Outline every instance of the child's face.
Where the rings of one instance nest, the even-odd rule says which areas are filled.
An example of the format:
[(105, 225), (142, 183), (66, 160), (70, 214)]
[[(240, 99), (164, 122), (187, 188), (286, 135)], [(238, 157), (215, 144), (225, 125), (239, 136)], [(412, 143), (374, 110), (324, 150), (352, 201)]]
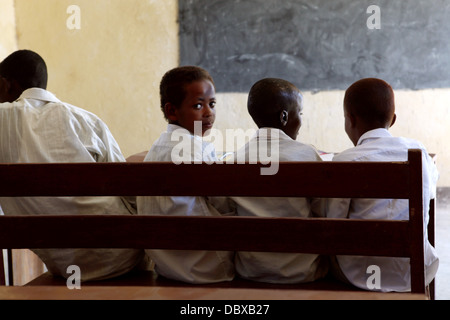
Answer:
[(207, 80), (201, 80), (185, 85), (186, 96), (180, 107), (174, 110), (174, 118), (169, 120), (188, 130), (193, 134), (200, 134), (200, 132), (195, 132), (195, 122), (197, 121), (201, 122), (201, 132), (202, 136), (213, 127), (216, 115), (215, 107), (216, 103), (215, 93), (215, 89), (212, 83)]

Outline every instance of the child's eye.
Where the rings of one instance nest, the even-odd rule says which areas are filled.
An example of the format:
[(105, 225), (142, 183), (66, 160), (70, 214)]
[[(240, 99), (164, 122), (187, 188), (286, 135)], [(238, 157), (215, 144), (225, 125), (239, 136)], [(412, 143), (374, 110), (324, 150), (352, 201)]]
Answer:
[(203, 105), (199, 103), (195, 105), (194, 104), (194, 109), (200, 110), (203, 106), (201, 106)]
[(211, 107), (209, 108), (215, 108), (216, 104), (216, 102), (214, 101), (212, 102), (211, 102), (209, 106)]

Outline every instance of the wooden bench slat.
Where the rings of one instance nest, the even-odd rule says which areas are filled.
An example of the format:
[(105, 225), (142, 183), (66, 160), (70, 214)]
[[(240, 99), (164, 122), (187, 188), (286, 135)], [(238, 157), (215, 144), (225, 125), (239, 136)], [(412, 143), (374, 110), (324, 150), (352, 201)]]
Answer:
[[(260, 170), (265, 166), (249, 164), (177, 165), (170, 163), (124, 163), (36, 164), (26, 164), (0, 165), (0, 176), (2, 180), (0, 194), (5, 197), (28, 196), (202, 196), (299, 197), (365, 198), (369, 197), (407, 199), (409, 191), (409, 173), (407, 167), (399, 163), (388, 162), (384, 163), (334, 163), (304, 162), (300, 166), (296, 163), (280, 163), (278, 174), (271, 176), (260, 175)], [(383, 188), (372, 188), (377, 185), (383, 185)], [(279, 186), (274, 189), (269, 186)], [(174, 177), (181, 178), (176, 181)]]
[[(0, 242), (4, 246), (17, 249), (22, 248), (125, 248), (199, 250), (214, 250), (235, 251), (236, 247), (243, 251), (286, 252), (299, 252), (303, 253), (377, 255), (399, 257), (407, 257), (410, 253), (408, 240), (400, 236), (409, 230), (407, 221), (392, 221), (384, 222), (368, 220), (359, 221), (311, 218), (255, 218), (233, 217), (178, 217), (156, 216), (97, 216), (0, 216)], [(16, 237), (2, 235), (16, 233)]]

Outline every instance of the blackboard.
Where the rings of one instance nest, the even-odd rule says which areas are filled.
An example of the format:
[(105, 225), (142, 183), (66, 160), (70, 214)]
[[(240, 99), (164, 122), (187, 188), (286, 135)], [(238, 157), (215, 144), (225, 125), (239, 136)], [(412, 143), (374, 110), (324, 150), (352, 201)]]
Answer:
[[(396, 89), (409, 89), (413, 90), (450, 87), (450, 0), (444, 0), (290, 0), (179, 0), (180, 65), (199, 65), (211, 72), (219, 92), (247, 92), (255, 81), (265, 77), (278, 77), (291, 81), (301, 89), (315, 91), (346, 89), (354, 81), (367, 77), (377, 77), (386, 80)], [(368, 28), (368, 20), (374, 17), (374, 11), (367, 13), (371, 4), (379, 7), (380, 29)]]

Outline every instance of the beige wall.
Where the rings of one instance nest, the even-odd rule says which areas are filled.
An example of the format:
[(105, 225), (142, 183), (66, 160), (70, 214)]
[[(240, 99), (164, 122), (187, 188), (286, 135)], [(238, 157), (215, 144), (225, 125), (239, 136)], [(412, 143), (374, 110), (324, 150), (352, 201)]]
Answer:
[[(413, 138), (422, 142), (430, 153), (436, 153), (440, 177), (439, 186), (450, 186), (450, 173), (447, 168), (450, 161), (450, 148), (448, 144), (450, 137), (450, 89), (440, 89), (438, 90), (404, 91), (396, 91), (396, 104), (397, 122), (390, 130), (393, 135)], [(316, 93), (304, 92), (304, 110), (303, 123), (298, 140), (313, 145), (322, 151), (337, 152), (353, 147), (344, 130), (344, 118), (342, 101), (344, 96), (344, 91), (333, 91)], [(218, 120), (216, 127), (222, 130), (233, 127), (246, 128), (254, 128), (251, 118), (246, 114), (246, 94), (219, 94)]]
[(0, 0), (0, 28), (1, 32), (0, 41), (0, 58), (1, 60), (5, 58), (11, 52), (17, 49), (16, 32), (15, 14), (14, 5), (14, 0)]
[[(107, 123), (120, 145), (125, 156), (148, 149), (166, 126), (159, 109), (158, 84), (163, 73), (178, 64), (178, 53), (177, 0), (172, 0), (15, 0), (18, 47), (32, 49), (42, 54), (49, 64), (50, 77), (49, 88), (61, 99), (96, 113)], [(450, 163), (450, 149), (445, 145), (450, 136), (450, 110), (447, 104), (450, 99), (450, 90), (397, 91), (397, 123), (392, 129), (392, 134), (407, 136), (422, 141), (429, 151), (438, 154), (438, 162), (441, 175), (440, 186), (450, 186), (450, 172), (446, 172), (446, 163)], [(298, 138), (303, 142), (310, 143), (322, 150), (338, 152), (352, 146), (345, 133), (342, 107), (343, 91), (313, 93), (305, 91), (304, 125)], [(246, 94), (219, 93), (216, 129), (223, 130), (233, 128), (255, 128), (246, 111)], [(69, 16), (65, 10), (74, 3), (81, 8), (81, 30), (68, 30), (65, 23)], [(0, 0), (0, 10), (2, 17), (5, 4), (8, 12), (12, 10), (12, 1)], [(13, 29), (14, 21), (10, 18), (6, 24), (9, 30)], [(15, 46), (8, 43), (7, 52)], [(0, 46), (7, 42), (1, 40)]]
[[(133, 0), (15, 0), (19, 48), (35, 50), (46, 59), (49, 69), (49, 90), (55, 93), (60, 99), (93, 112), (102, 118), (108, 125), (120, 145), (125, 156), (148, 149), (165, 126), (159, 110), (159, 81), (165, 71), (178, 65), (178, 49), (176, 15), (177, 11), (176, 0), (151, 1)], [(66, 9), (73, 4), (78, 5), (81, 10), (81, 30), (69, 30), (65, 23), (70, 16)]]

